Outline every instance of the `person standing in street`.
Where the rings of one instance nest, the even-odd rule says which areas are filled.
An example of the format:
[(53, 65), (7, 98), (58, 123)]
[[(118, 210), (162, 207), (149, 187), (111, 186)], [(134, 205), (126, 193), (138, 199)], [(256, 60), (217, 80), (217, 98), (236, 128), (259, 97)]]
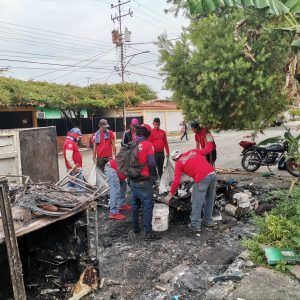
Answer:
[[(80, 129), (76, 128), (72, 128), (67, 134), (67, 138), (65, 142), (64, 141), (63, 152), (64, 158), (67, 171), (72, 176), (77, 176), (75, 177), (83, 181), (82, 168), (82, 156), (80, 152), (78, 147), (78, 143), (80, 139), (82, 136)], [(77, 184), (72, 182), (68, 182), (68, 188), (75, 188), (79, 190), (83, 190), (83, 188), (78, 185)]]
[[(214, 167), (202, 156), (204, 151), (195, 149), (197, 150), (191, 150), (183, 153), (179, 150), (174, 150), (171, 155), (171, 158), (176, 162), (173, 182), (169, 194), (162, 200), (165, 204), (169, 205), (172, 198), (176, 192), (180, 183), (182, 172), (193, 178), (194, 182), (191, 199), (192, 204), (191, 221), (189, 228), (193, 231), (197, 232), (201, 231), (201, 225), (209, 227), (214, 227), (218, 224), (212, 221), (212, 216), (216, 191), (216, 187), (217, 179)], [(201, 214), (203, 208), (203, 220), (201, 220)]]
[(141, 230), (139, 223), (139, 210), (142, 205), (143, 208), (144, 228), (145, 236), (145, 240), (155, 240), (159, 238), (152, 231), (152, 219), (154, 202), (153, 201), (153, 180), (152, 176), (154, 176), (156, 172), (156, 167), (155, 162), (153, 145), (148, 139), (151, 134), (151, 127), (146, 125), (137, 127), (136, 134), (136, 142), (138, 146), (137, 159), (139, 164), (145, 164), (139, 176), (135, 178), (130, 178), (131, 197), (132, 213), (132, 219), (133, 229), (135, 234), (139, 234)]
[(185, 136), (187, 141), (188, 140), (190, 139), (188, 139), (187, 128), (187, 124), (184, 122), (183, 122), (179, 125), (181, 125), (181, 131), (183, 135), (181, 136), (180, 140), (182, 140)]
[(127, 217), (119, 211), (126, 210), (130, 210), (131, 206), (125, 203), (126, 199), (127, 184), (126, 180), (126, 176), (119, 171), (117, 165), (116, 160), (112, 158), (105, 166), (105, 174), (108, 179), (110, 198), (110, 211), (109, 218), (116, 220), (123, 220)]
[(166, 154), (168, 158), (170, 153), (166, 133), (164, 130), (160, 129), (160, 119), (158, 118), (154, 118), (153, 123), (153, 128), (151, 132), (151, 137), (150, 135), (149, 141), (153, 144), (155, 155), (155, 160), (158, 171), (158, 175), (160, 179), (163, 173), (163, 170), (165, 155), (164, 151), (166, 150)]
[(194, 133), (195, 133), (196, 149), (199, 149), (204, 150), (203, 155), (205, 155), (208, 162), (212, 165), (214, 165), (217, 157), (216, 146), (213, 137), (210, 132), (210, 131), (205, 128), (201, 127), (198, 121), (194, 121), (191, 123), (191, 127)]
[(123, 139), (122, 138), (122, 143), (123, 145), (127, 145), (131, 142), (134, 142), (135, 140), (136, 127), (139, 126), (139, 122), (138, 119), (134, 118), (131, 121), (130, 125), (130, 129), (124, 132)]
[(99, 168), (103, 173), (106, 162), (107, 163), (112, 157), (114, 160), (116, 152), (115, 139), (114, 133), (110, 130), (107, 128), (109, 127), (108, 123), (106, 119), (101, 119), (99, 122), (99, 129), (95, 134), (95, 139), (93, 151), (93, 159), (96, 164), (97, 162), (97, 168)]

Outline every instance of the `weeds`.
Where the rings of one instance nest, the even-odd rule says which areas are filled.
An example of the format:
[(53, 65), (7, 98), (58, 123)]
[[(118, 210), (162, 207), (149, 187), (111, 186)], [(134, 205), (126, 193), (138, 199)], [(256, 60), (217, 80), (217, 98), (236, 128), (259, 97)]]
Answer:
[[(300, 247), (300, 188), (296, 188), (290, 193), (283, 191), (270, 193), (266, 200), (267, 201), (277, 201), (277, 206), (267, 213), (263, 217), (253, 216), (253, 222), (257, 225), (258, 231), (256, 235), (250, 240), (245, 240), (243, 243), (246, 248), (250, 251), (250, 257), (256, 264), (263, 264), (266, 260), (261, 245), (266, 245), (279, 248), (290, 247), (297, 251)], [(289, 267), (284, 263), (281, 263), (276, 266), (276, 270), (287, 271)]]

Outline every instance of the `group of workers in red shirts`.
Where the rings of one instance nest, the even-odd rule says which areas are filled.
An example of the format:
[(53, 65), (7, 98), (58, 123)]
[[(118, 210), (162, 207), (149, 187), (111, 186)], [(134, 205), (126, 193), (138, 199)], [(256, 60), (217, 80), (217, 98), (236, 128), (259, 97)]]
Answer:
[[(107, 120), (103, 119), (99, 121), (99, 130), (95, 133), (93, 153), (93, 159), (99, 169), (107, 176), (110, 189), (110, 219), (123, 220), (127, 217), (121, 212), (130, 209), (134, 233), (138, 235), (141, 231), (139, 223), (139, 210), (142, 205), (143, 210), (145, 239), (150, 240), (159, 238), (152, 231), (153, 193), (153, 178), (158, 179), (162, 176), (165, 156), (170, 157), (175, 161), (175, 168), (174, 179), (169, 194), (162, 200), (165, 204), (169, 205), (179, 186), (182, 172), (194, 179), (194, 184), (191, 198), (192, 206), (190, 229), (197, 232), (201, 230), (201, 224), (209, 227), (217, 225), (212, 220), (212, 214), (214, 202), (216, 185), (216, 176), (214, 166), (214, 162), (216, 158), (216, 146), (212, 136), (208, 130), (200, 127), (199, 123), (195, 121), (191, 123), (191, 127), (195, 134), (196, 149), (188, 151), (184, 153), (179, 150), (174, 150), (170, 155), (166, 132), (160, 128), (160, 118), (153, 118), (153, 128), (146, 124), (141, 125), (135, 117), (130, 124), (130, 129), (123, 134), (122, 144), (136, 143), (138, 147), (138, 162), (145, 165), (137, 178), (128, 178), (123, 174), (119, 172), (115, 158), (116, 154), (115, 134), (110, 130)], [(74, 128), (68, 132), (68, 136), (64, 146), (64, 155), (67, 169), (73, 172), (82, 174), (82, 159), (77, 144), (81, 134), (79, 128)], [(131, 205), (126, 203), (127, 182), (130, 187), (131, 193)], [(203, 209), (203, 220), (201, 215)]]

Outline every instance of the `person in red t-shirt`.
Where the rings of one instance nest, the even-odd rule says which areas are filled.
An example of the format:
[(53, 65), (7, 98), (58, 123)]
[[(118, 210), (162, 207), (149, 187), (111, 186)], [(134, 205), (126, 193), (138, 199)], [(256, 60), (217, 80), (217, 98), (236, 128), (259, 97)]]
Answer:
[(158, 118), (154, 118), (153, 123), (153, 128), (151, 132), (151, 136), (150, 136), (149, 140), (153, 145), (155, 153), (155, 160), (158, 171), (158, 174), (160, 179), (163, 173), (164, 160), (165, 156), (164, 151), (165, 149), (168, 158), (170, 153), (167, 138), (166, 133), (164, 130), (160, 129), (160, 119)]
[[(64, 144), (63, 148), (63, 152), (65, 163), (68, 173), (71, 172), (70, 175), (75, 176), (79, 179), (83, 181), (82, 168), (82, 156), (77, 145), (79, 140), (82, 136), (80, 129), (76, 128), (72, 128), (67, 134), (67, 138)], [(72, 182), (69, 182), (68, 185), (69, 188), (75, 188), (82, 191), (82, 187), (79, 186)]]
[(196, 149), (199, 149), (204, 150), (203, 154), (205, 155), (207, 160), (210, 164), (214, 165), (216, 158), (217, 158), (216, 145), (214, 141), (213, 137), (210, 132), (206, 129), (202, 127), (200, 127), (200, 125), (198, 121), (194, 121), (191, 123), (191, 127), (194, 133), (195, 133)]
[(152, 228), (153, 198), (153, 180), (152, 176), (156, 176), (156, 168), (154, 156), (154, 151), (152, 143), (148, 141), (148, 139), (151, 133), (148, 126), (144, 124), (143, 126), (138, 126), (136, 132), (136, 142), (138, 146), (138, 161), (140, 164), (144, 164), (144, 167), (140, 174), (137, 178), (130, 178), (131, 197), (132, 211), (132, 217), (133, 229), (135, 234), (139, 234), (141, 230), (139, 224), (139, 209), (142, 205), (143, 209), (144, 225), (145, 236), (145, 240), (154, 240), (159, 238), (152, 232)]
[(202, 224), (209, 227), (213, 227), (217, 224), (212, 221), (212, 216), (216, 191), (216, 185), (217, 179), (214, 167), (206, 161), (206, 159), (202, 156), (206, 151), (194, 149), (183, 153), (179, 150), (172, 151), (171, 158), (176, 162), (173, 182), (169, 194), (162, 200), (168, 205), (176, 192), (179, 185), (182, 173), (184, 173), (193, 178), (194, 182), (191, 199), (192, 204), (191, 223), (189, 226), (192, 231), (201, 231), (201, 213), (203, 207), (203, 219)]
[(127, 183), (126, 182), (126, 176), (119, 171), (116, 162), (114, 158), (108, 162), (105, 166), (105, 175), (107, 176), (110, 189), (110, 211), (109, 218), (117, 220), (123, 220), (127, 217), (119, 212), (122, 210), (130, 210), (132, 206), (125, 204), (126, 198)]
[(97, 162), (97, 166), (103, 173), (106, 162), (107, 163), (112, 157), (114, 160), (116, 152), (115, 139), (114, 133), (110, 130), (106, 129), (109, 127), (107, 120), (103, 119), (102, 118), (99, 122), (99, 128), (100, 128), (95, 134), (95, 139), (93, 153), (93, 159), (96, 164)]

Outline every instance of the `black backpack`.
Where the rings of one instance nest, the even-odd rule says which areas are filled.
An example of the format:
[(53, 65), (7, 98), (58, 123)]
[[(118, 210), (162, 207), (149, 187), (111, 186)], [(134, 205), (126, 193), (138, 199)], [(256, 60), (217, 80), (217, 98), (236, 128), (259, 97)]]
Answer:
[(132, 143), (127, 144), (129, 145), (122, 145), (120, 150), (118, 154), (116, 156), (116, 162), (119, 172), (130, 178), (135, 178), (139, 176), (144, 167), (144, 164), (139, 163), (138, 160), (138, 144)]

